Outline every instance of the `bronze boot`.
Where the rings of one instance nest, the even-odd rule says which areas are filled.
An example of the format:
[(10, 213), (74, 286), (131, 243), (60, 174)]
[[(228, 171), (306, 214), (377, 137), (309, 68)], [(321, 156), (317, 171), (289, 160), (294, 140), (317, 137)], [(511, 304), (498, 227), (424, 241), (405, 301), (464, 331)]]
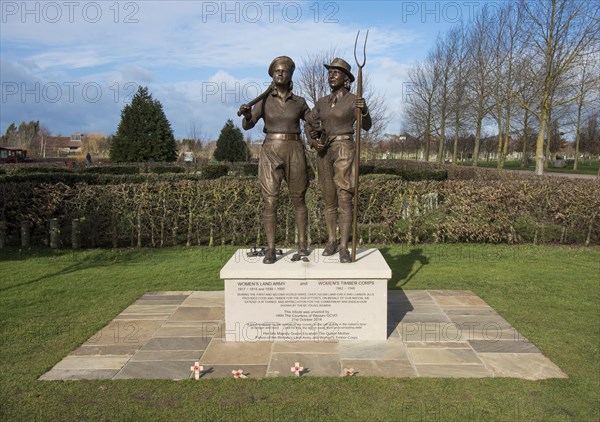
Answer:
[(267, 244), (267, 250), (264, 257), (263, 262), (265, 264), (272, 264), (276, 262), (275, 240), (276, 226), (276, 219), (275, 215), (269, 216), (265, 215), (263, 218), (263, 222)]
[(298, 231), (298, 256), (309, 256), (310, 253), (306, 239), (306, 234), (308, 222), (308, 214), (307, 210), (296, 211), (296, 223)]
[(339, 255), (341, 263), (348, 263), (352, 262), (351, 256), (348, 248), (348, 244), (352, 228), (352, 210), (350, 207), (349, 213), (347, 209), (340, 212), (340, 246)]

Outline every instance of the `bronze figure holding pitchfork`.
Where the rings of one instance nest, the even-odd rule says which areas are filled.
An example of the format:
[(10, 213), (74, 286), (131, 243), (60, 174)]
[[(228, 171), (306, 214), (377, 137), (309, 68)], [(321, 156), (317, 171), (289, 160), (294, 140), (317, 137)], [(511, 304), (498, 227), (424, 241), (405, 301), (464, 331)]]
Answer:
[[(324, 198), (325, 206), (324, 211), (328, 235), (328, 240), (323, 252), (324, 257), (335, 254), (339, 246), (339, 258), (341, 263), (348, 263), (356, 260), (356, 234), (358, 174), (360, 147), (360, 128), (368, 131), (371, 127), (372, 123), (368, 108), (362, 94), (362, 68), (366, 61), (359, 65), (357, 96), (349, 92), (350, 86), (355, 79), (351, 71), (351, 65), (341, 58), (334, 58), (331, 63), (323, 65), (328, 69), (328, 82), (332, 93), (318, 100), (313, 110), (311, 119), (307, 119), (306, 130), (311, 138), (310, 144), (317, 152), (318, 181)], [(352, 257), (347, 247), (351, 232), (353, 232), (353, 251)], [(337, 237), (338, 217), (339, 215), (340, 240), (338, 245)], [(354, 126), (356, 122), (357, 143), (354, 142)], [(353, 197), (355, 202), (353, 208)]]

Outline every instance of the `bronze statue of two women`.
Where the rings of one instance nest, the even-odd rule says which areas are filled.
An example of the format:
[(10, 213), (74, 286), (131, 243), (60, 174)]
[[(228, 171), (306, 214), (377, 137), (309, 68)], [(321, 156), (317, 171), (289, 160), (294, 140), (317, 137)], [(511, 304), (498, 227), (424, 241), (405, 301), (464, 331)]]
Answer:
[[(328, 240), (323, 251), (324, 256), (334, 255), (338, 250), (340, 262), (347, 263), (352, 261), (348, 246), (352, 226), (355, 164), (354, 125), (358, 108), (361, 113), (363, 130), (370, 130), (371, 118), (364, 99), (350, 93), (350, 87), (355, 78), (351, 72), (351, 66), (344, 59), (336, 58), (329, 64), (324, 65), (328, 71), (328, 82), (331, 89), (331, 94), (319, 99), (311, 111), (304, 99), (292, 93), (292, 78), (295, 67), (293, 60), (285, 55), (274, 59), (267, 70), (273, 81), (265, 96), (261, 96), (254, 106), (244, 104), (240, 107), (239, 114), (243, 115), (242, 127), (246, 130), (253, 128), (259, 119), (263, 118), (265, 138), (259, 157), (259, 182), (264, 204), (263, 222), (267, 246), (263, 262), (270, 265), (276, 261), (275, 239), (276, 235), (276, 210), (282, 180), (286, 181), (294, 208), (298, 235), (298, 256), (309, 256), (306, 233), (308, 217), (305, 196), (308, 185), (308, 172), (304, 144), (301, 137), (300, 119), (305, 122), (305, 132), (310, 136), (309, 145), (317, 151), (318, 182), (325, 202), (325, 217), (328, 235)], [(339, 243), (337, 237), (337, 225), (341, 231)]]

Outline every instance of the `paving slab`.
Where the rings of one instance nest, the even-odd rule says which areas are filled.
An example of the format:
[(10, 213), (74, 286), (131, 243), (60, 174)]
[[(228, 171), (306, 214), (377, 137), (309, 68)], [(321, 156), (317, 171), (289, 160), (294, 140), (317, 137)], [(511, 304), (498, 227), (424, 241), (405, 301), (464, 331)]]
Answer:
[(500, 340), (496, 341), (492, 340), (472, 340), (468, 342), (473, 349), (478, 353), (541, 353), (539, 349), (535, 345), (528, 341)]
[(445, 323), (423, 322), (415, 322), (411, 323), (399, 323), (396, 330), (403, 341), (409, 342), (413, 341), (422, 342), (437, 342), (460, 341), (464, 341), (462, 331), (457, 328), (453, 323), (449, 322)]
[(43, 375), (38, 379), (46, 381), (56, 381), (77, 380), (88, 379), (86, 380), (103, 379), (113, 379), (114, 377), (119, 371), (118, 369), (101, 369), (97, 370), (81, 369), (53, 369)]
[(359, 359), (361, 360), (345, 359), (341, 358), (341, 366), (342, 370), (347, 369), (353, 369), (355, 376), (368, 376), (391, 377), (414, 377), (418, 376), (415, 367), (407, 360), (369, 360)]
[(418, 376), (422, 377), (465, 378), (475, 378), (490, 377), (494, 376), (493, 372), (491, 371), (483, 365), (415, 365)]
[(404, 290), (403, 293), (406, 298), (412, 303), (427, 302), (433, 302), (433, 298), (429, 293), (428, 291), (424, 290)]
[(71, 353), (70, 356), (94, 356), (117, 355), (132, 355), (136, 353), (142, 345), (141, 343), (139, 344), (127, 344), (105, 345), (83, 345)]
[(531, 380), (537, 380), (549, 378), (567, 378), (567, 376), (561, 369), (540, 353), (483, 353), (479, 355), (486, 366), (490, 368), (496, 377), (514, 377), (523, 378)]
[(181, 305), (181, 307), (224, 307), (224, 299), (222, 293), (220, 298), (217, 298), (213, 295), (205, 297), (197, 297), (191, 296), (186, 299)]
[(124, 321), (118, 320), (114, 320), (99, 331), (83, 344), (89, 346), (109, 345), (113, 346), (122, 345), (131, 345), (139, 347), (151, 339), (161, 325), (163, 321), (149, 320), (128, 320)]
[(467, 341), (480, 340), (491, 341), (512, 341), (516, 342), (523, 341), (528, 341), (518, 331), (511, 326), (503, 328), (501, 328), (493, 324), (486, 324), (482, 323), (478, 325), (474, 324), (465, 324), (455, 325), (460, 335), (460, 341)]
[(53, 369), (60, 370), (65, 369), (70, 370), (74, 369), (81, 370), (93, 370), (116, 369), (122, 368), (131, 358), (131, 356), (128, 355), (124, 356), (68, 356), (57, 364)]
[(224, 317), (224, 308), (218, 307), (182, 307), (178, 308), (168, 320), (172, 322), (177, 321), (221, 321)]
[(487, 306), (476, 306), (478, 307), (472, 306), (459, 306), (457, 307), (445, 307), (444, 312), (450, 317), (457, 315), (467, 315), (465, 316), (474, 315), (497, 315), (496, 311), (492, 308)]
[(211, 339), (206, 337), (178, 337), (172, 338), (166, 337), (158, 338), (158, 337), (150, 340), (142, 347), (141, 351), (176, 350), (189, 350), (202, 351), (206, 349)]
[(402, 307), (403, 306), (398, 307), (392, 306), (392, 312), (396, 311), (404, 311), (405, 313), (420, 314), (443, 313), (442, 308), (438, 305), (432, 302), (431, 303), (427, 302), (417, 303), (412, 302), (410, 308)]
[(440, 296), (477, 296), (476, 294), (469, 290), (428, 290), (429, 294), (433, 297)]
[(443, 348), (414, 348), (410, 347), (408, 352), (412, 361), (415, 365), (432, 364), (446, 365), (467, 364), (477, 364), (482, 365), (482, 361), (478, 357), (476, 353), (472, 349), (452, 348), (445, 349)]
[(125, 314), (121, 313), (113, 321), (139, 320), (147, 320), (166, 321), (170, 317), (172, 313), (162, 313), (138, 314), (134, 313), (130, 314)]
[(268, 342), (225, 342), (220, 339), (214, 339), (208, 347), (200, 360), (200, 364), (243, 365), (264, 365), (268, 364), (271, 351), (272, 343)]
[(398, 336), (397, 338), (390, 338), (386, 341), (345, 341), (340, 343), (339, 352), (341, 359), (362, 360), (404, 360), (408, 361), (407, 350), (405, 345)]
[(135, 361), (129, 362), (115, 375), (113, 379), (166, 379), (179, 380), (189, 378), (191, 374), (190, 368), (193, 364), (195, 360), (182, 361), (166, 360), (164, 361)]
[(159, 328), (155, 333), (155, 337), (202, 337), (206, 336), (208, 332), (205, 327), (199, 326), (196, 322), (195, 325), (187, 326), (175, 326), (172, 324), (166, 324)]
[[(242, 370), (244, 375), (248, 378), (265, 378), (267, 375), (267, 365), (209, 365), (203, 364), (204, 370), (200, 375), (200, 379), (223, 378), (233, 378), (233, 374), (232, 371)], [(241, 378), (239, 382), (244, 382)]]
[(148, 292), (143, 295), (146, 296), (170, 296), (174, 295), (175, 296), (186, 295), (188, 296), (194, 293), (193, 291), (158, 291), (156, 292)]
[(425, 322), (430, 323), (450, 323), (451, 321), (448, 316), (444, 312), (432, 313), (428, 313), (408, 312), (401, 318), (399, 322), (406, 323), (421, 323)]
[(130, 362), (141, 361), (175, 361), (184, 360), (189, 362), (198, 360), (201, 353), (201, 351), (195, 350), (149, 350), (145, 351), (139, 351), (131, 358)]
[(468, 349), (472, 347), (469, 342), (447, 342), (442, 341), (438, 342), (407, 342), (405, 343), (408, 349), (416, 348), (423, 349), (433, 348), (436, 349), (448, 349), (453, 348)]
[(190, 295), (149, 295), (145, 294), (132, 304), (134, 305), (181, 305)]
[(132, 304), (121, 313), (124, 314), (160, 314), (171, 313), (175, 311), (179, 308), (179, 305), (174, 304), (168, 305), (162, 305), (147, 303), (142, 305), (138, 305)]
[(273, 353), (267, 369), (267, 377), (283, 377), (296, 376), (291, 370), (291, 368), (297, 361), (304, 369), (300, 376), (337, 377), (341, 375), (341, 369), (340, 355), (336, 354), (312, 353)]
[(446, 295), (444, 296), (435, 296), (433, 297), (436, 303), (442, 307), (453, 306), (488, 306), (482, 299), (477, 296), (468, 295), (464, 296), (450, 296)]
[(141, 296), (114, 319), (42, 376), (40, 380), (113, 379), (137, 378), (183, 380), (191, 377), (190, 367), (197, 361), (205, 367), (201, 379), (232, 377), (231, 371), (241, 369), (250, 378), (294, 376), (290, 368), (298, 361), (306, 369), (301, 376), (340, 377), (344, 368), (353, 368), (357, 376), (406, 377), (512, 377), (532, 380), (567, 377), (565, 373), (542, 354), (536, 346), (525, 338), (507, 321), (473, 292), (466, 290), (390, 290), (387, 295), (388, 311), (388, 339), (380, 341), (331, 341), (225, 342), (224, 295), (222, 291), (149, 292)]
[(462, 328), (463, 327), (474, 327), (484, 329), (488, 328), (493, 329), (507, 329), (512, 328), (510, 323), (500, 316), (496, 314), (497, 315), (448, 315), (449, 320)]
[(335, 354), (339, 353), (340, 347), (340, 342), (336, 341), (306, 342), (304, 341), (300, 342), (283, 342), (279, 341), (273, 343), (272, 352), (287, 353), (324, 353)]
[(167, 294), (147, 293), (141, 296), (137, 301), (148, 300), (159, 301), (166, 300), (177, 301), (182, 302), (190, 296), (190, 294), (177, 292), (170, 292), (173, 294)]

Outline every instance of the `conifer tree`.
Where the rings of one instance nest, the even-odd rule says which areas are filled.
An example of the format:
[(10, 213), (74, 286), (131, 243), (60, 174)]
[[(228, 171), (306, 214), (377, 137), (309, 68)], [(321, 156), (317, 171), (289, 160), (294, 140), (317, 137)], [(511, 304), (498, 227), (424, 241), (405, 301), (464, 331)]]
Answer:
[(222, 129), (216, 144), (216, 149), (214, 153), (215, 159), (219, 161), (231, 161), (229, 162), (245, 161), (247, 157), (247, 146), (243, 139), (243, 136), (239, 128), (235, 126), (232, 120), (228, 119), (225, 125)]
[(112, 161), (123, 162), (164, 161), (175, 161), (177, 157), (177, 145), (170, 124), (165, 115), (161, 104), (158, 100), (154, 100), (146, 87), (140, 86), (137, 92), (132, 99), (131, 104), (126, 105), (121, 112), (121, 119), (116, 134), (113, 138), (110, 150), (110, 157)]

